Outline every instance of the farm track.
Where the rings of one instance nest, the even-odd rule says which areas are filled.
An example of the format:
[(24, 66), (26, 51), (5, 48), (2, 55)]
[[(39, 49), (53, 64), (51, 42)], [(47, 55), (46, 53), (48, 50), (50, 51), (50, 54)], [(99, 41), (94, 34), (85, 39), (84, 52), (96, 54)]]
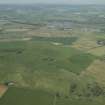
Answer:
[(93, 50), (104, 46), (96, 46), (98, 47), (93, 47), (87, 50), (88, 51)]

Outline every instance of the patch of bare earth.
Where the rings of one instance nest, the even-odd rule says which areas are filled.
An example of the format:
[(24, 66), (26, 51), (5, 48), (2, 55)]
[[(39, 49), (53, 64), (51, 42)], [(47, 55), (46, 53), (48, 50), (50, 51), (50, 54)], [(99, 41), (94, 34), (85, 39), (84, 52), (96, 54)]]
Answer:
[(0, 99), (8, 89), (8, 87), (4, 85), (0, 85)]

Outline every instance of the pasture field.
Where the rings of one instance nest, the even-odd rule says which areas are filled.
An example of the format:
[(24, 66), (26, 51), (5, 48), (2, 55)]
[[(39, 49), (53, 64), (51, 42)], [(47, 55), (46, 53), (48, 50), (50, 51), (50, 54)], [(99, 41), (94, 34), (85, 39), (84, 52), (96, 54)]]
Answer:
[(8, 81), (14, 81), (16, 82), (18, 86), (34, 88), (38, 87), (45, 88), (46, 88), (53, 91), (59, 91), (64, 93), (62, 94), (68, 94), (69, 88), (69, 83), (72, 79), (73, 78), (68, 75), (78, 75), (88, 67), (96, 58), (96, 57), (90, 54), (86, 53), (84, 53), (71, 47), (66, 47), (63, 45), (58, 45), (60, 46), (53, 45), (47, 42), (25, 41), (19, 41), (15, 42), (0, 42), (0, 71), (1, 69), (0, 75), (0, 79), (1, 83)]
[[(95, 59), (95, 56), (92, 55), (87, 53), (84, 53), (71, 47), (66, 47), (62, 45), (57, 46), (46, 42), (41, 42), (29, 41), (25, 42), (19, 41), (21, 42), (16, 41), (18, 42), (0, 42), (0, 58), (1, 65), (0, 67), (5, 70), (7, 66), (8, 69), (8, 66), (11, 67), (11, 70), (9, 69), (8, 71), (13, 71), (13, 67), (14, 69), (15, 65), (19, 65), (18, 64), (22, 65), (27, 68), (28, 66), (29, 70), (40, 70), (42, 69), (47, 71), (51, 70), (50, 71), (54, 70), (54, 71), (58, 70), (63, 69), (76, 73), (76, 72), (78, 73), (83, 70)], [(78, 69), (75, 68), (75, 65), (79, 66), (77, 67)], [(14, 66), (12, 66), (12, 64), (14, 61)], [(5, 64), (7, 64), (7, 65), (5, 68)], [(80, 67), (80, 71), (79, 70)]]
[(10, 104), (17, 105), (36, 105), (34, 104), (41, 105), (51, 105), (53, 100), (53, 95), (50, 94), (50, 93), (43, 91), (39, 89), (40, 90), (34, 90), (26, 89), (22, 88), (24, 89), (20, 88), (10, 88), (2, 99), (0, 99), (0, 105), (12, 105)]
[(97, 97), (99, 98), (93, 98), (93, 100), (87, 98), (83, 98), (75, 99), (76, 98), (67, 99), (63, 98), (59, 100), (58, 101), (56, 105), (103, 105), (105, 101), (103, 100), (99, 100), (102, 98)]
[(35, 41), (49, 42), (54, 42), (52, 43), (56, 42), (54, 43), (60, 43), (66, 45), (70, 45), (78, 39), (77, 37), (33, 37), (32, 40)]
[(82, 105), (97, 105), (101, 104), (100, 105), (104, 104), (105, 100), (104, 99), (103, 101), (101, 97), (96, 98), (98, 97), (92, 99), (90, 98), (84, 98), (68, 97), (60, 96), (56, 96), (56, 100), (54, 97), (55, 97), (53, 93), (52, 95), (52, 92), (47, 92), (44, 90), (37, 89), (33, 90), (26, 88), (20, 88), (13, 87), (9, 88), (9, 89), (5, 95), (5, 96), (2, 97), (2, 99), (0, 99), (0, 104), (3, 105), (11, 105), (11, 104), (15, 105), (13, 104), (18, 105), (31, 105), (29, 104), (33, 105), (37, 104), (38, 105), (66, 105), (64, 104), (68, 105), (72, 104), (73, 105), (77, 105), (75, 104)]

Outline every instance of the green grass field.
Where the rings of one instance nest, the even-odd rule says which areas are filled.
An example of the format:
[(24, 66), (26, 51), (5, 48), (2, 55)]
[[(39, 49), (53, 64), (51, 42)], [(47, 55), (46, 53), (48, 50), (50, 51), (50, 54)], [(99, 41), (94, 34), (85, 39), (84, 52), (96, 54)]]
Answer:
[(12, 105), (10, 104), (15, 105), (51, 105), (53, 101), (53, 95), (50, 94), (50, 93), (40, 90), (33, 90), (21, 88), (10, 88), (2, 99), (0, 99), (0, 105)]
[[(70, 47), (66, 47), (61, 45), (62, 46), (55, 46), (49, 43), (29, 41), (27, 42), (1, 42), (0, 45), (0, 58), (1, 65), (0, 67), (6, 71), (8, 71), (4, 68), (9, 68), (8, 72), (9, 71), (14, 71), (14, 67), (17, 67), (18, 69), (18, 65), (20, 65), (31, 71), (34, 70), (42, 70), (42, 69), (46, 71), (52, 71), (52, 72), (61, 70), (62, 69), (68, 70), (68, 71), (76, 73), (79, 73), (91, 64), (91, 63), (95, 58), (96, 57), (92, 55), (87, 53), (83, 53), (80, 51)], [(77, 68), (76, 70), (75, 66), (76, 64)], [(15, 63), (14, 64), (14, 65), (11, 64)], [(7, 65), (6, 67), (4, 66)]]
[(66, 45), (70, 45), (78, 39), (77, 37), (33, 37), (32, 40), (35, 41), (49, 42), (54, 42), (52, 43), (56, 42), (54, 43), (60, 43)]
[(16, 41), (18, 42), (0, 42), (0, 82), (3, 83), (9, 81), (15, 81), (17, 86), (21, 87), (38, 88), (44, 88), (50, 91), (56, 92), (57, 91), (63, 94), (69, 94), (70, 82), (77, 78), (76, 76), (79, 76), (83, 70), (84, 72), (88, 66), (96, 59), (96, 57), (90, 54), (86, 53), (84, 53), (71, 47), (60, 45), (59, 46), (53, 45), (47, 42), (26, 41), (19, 41), (21, 42)]
[(0, 105), (72, 105), (70, 104), (75, 105), (100, 105), (104, 104), (105, 100), (103, 101), (104, 100), (99, 100), (103, 97), (94, 98), (90, 99), (92, 98), (84, 98), (68, 97), (56, 96), (56, 97), (55, 99), (55, 95), (51, 93), (47, 92), (43, 90), (37, 89), (33, 90), (25, 88), (21, 88), (11, 87), (7, 92), (2, 98), (1, 100), (0, 98)]

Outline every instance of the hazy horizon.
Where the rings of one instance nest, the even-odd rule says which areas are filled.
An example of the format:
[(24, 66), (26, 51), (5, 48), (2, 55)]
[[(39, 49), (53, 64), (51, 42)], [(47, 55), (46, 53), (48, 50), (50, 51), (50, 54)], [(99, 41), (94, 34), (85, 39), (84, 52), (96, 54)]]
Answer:
[(86, 5), (87, 4), (97, 4), (95, 5), (100, 4), (104, 5), (103, 4), (105, 5), (105, 0), (52, 0), (54, 1), (48, 0), (21, 0), (23, 1), (19, 0), (0, 0), (0, 4), (74, 4), (78, 5), (82, 4)]

